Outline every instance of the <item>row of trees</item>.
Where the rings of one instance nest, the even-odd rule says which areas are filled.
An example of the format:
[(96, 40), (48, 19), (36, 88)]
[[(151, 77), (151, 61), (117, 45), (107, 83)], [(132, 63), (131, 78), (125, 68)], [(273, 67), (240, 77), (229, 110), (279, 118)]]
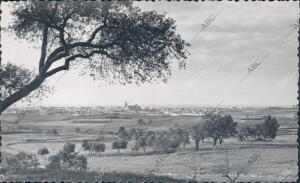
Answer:
[[(174, 129), (172, 128), (167, 131), (158, 132), (150, 131), (145, 131), (142, 129), (137, 129), (133, 128), (127, 131), (124, 127), (120, 127), (118, 134), (118, 138), (121, 139), (113, 143), (121, 142), (134, 141), (134, 146), (131, 150), (136, 151), (142, 150), (145, 152), (147, 148), (151, 148), (155, 151), (167, 151), (178, 148), (181, 144), (185, 150), (185, 145), (190, 143), (190, 135), (195, 143), (195, 147), (198, 151), (200, 142), (207, 138), (211, 138), (213, 141), (213, 145), (216, 145), (219, 141), (219, 145), (223, 143), (225, 138), (233, 137), (237, 137), (241, 140), (249, 139), (249, 136), (253, 136), (256, 140), (266, 140), (267, 138), (274, 139), (278, 130), (280, 126), (275, 117), (268, 116), (264, 122), (253, 127), (248, 126), (241, 128), (238, 132), (237, 128), (238, 126), (237, 124), (230, 115), (222, 116), (218, 114), (208, 114), (203, 118), (205, 122), (196, 124), (191, 130), (183, 129), (178, 127)], [(116, 144), (113, 148), (118, 149), (127, 148), (127, 142), (125, 146), (119, 148)]]
[(250, 138), (260, 140), (262, 139), (265, 140), (268, 138), (274, 139), (280, 126), (275, 117), (267, 116), (266, 120), (262, 124), (258, 124), (253, 127), (248, 126), (241, 128), (240, 133), (239, 131), (238, 137), (240, 141), (250, 140)]
[(104, 143), (92, 141), (84, 140), (81, 145), (81, 146), (85, 151), (89, 151), (90, 156), (93, 152), (94, 151), (98, 153), (99, 153), (100, 157), (101, 155), (101, 153), (105, 151), (106, 147)]
[[(216, 145), (217, 143), (222, 144), (226, 138), (233, 137), (238, 137), (238, 139), (242, 141), (247, 140), (251, 137), (257, 140), (266, 140), (267, 138), (274, 139), (279, 128), (279, 125), (275, 117), (268, 116), (262, 124), (258, 124), (254, 127), (247, 126), (242, 128), (238, 131), (237, 129), (238, 125), (237, 124), (230, 115), (222, 116), (218, 114), (207, 114), (204, 118), (204, 123), (198, 123), (189, 130), (177, 127), (175, 128), (171, 128), (167, 131), (153, 132), (155, 131), (146, 131), (142, 129), (138, 129), (132, 128), (128, 130), (124, 127), (120, 127), (117, 133), (118, 138), (115, 139), (112, 143), (112, 149), (117, 149), (119, 154), (120, 149), (127, 149), (129, 141), (133, 141), (134, 145), (131, 150), (137, 152), (141, 150), (144, 152), (148, 149), (151, 149), (157, 152), (170, 152), (181, 146), (185, 149), (186, 145), (191, 143), (191, 138), (195, 145), (195, 149), (198, 150), (200, 142), (204, 142), (205, 139), (212, 139), (213, 145)], [(101, 153), (105, 151), (106, 145), (99, 140), (84, 140), (81, 145), (84, 150), (89, 152), (90, 156), (93, 152), (97, 152), (101, 157)]]
[(142, 150), (145, 152), (147, 148), (151, 148), (155, 151), (169, 151), (178, 147), (182, 144), (185, 147), (186, 144), (190, 143), (189, 139), (189, 135), (188, 131), (180, 128), (171, 129), (168, 131), (157, 132), (151, 131), (146, 131), (142, 129), (137, 129), (133, 128), (128, 131), (123, 127), (120, 127), (119, 131), (118, 132), (118, 137), (124, 141), (130, 141), (130, 140), (134, 141), (134, 146), (131, 151), (136, 151)]

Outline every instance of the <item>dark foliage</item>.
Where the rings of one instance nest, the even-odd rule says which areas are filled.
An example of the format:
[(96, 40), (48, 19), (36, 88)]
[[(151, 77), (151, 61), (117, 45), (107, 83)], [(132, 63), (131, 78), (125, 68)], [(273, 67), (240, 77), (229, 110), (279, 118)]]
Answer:
[(269, 115), (268, 115), (266, 120), (261, 124), (257, 127), (258, 132), (256, 132), (264, 138), (262, 139), (271, 138), (269, 139), (274, 139), (276, 136), (278, 130), (280, 126), (276, 118), (272, 117)]
[(226, 116), (222, 116), (213, 114), (208, 116), (207, 115), (205, 123), (203, 125), (204, 130), (207, 132), (208, 136), (209, 136), (214, 139), (214, 144), (215, 146), (218, 140), (221, 145), (225, 137), (226, 138), (233, 136), (238, 132), (236, 131), (237, 123), (232, 121), (234, 120), (233, 119), (230, 115)]
[(41, 147), (43, 148), (39, 148), (38, 153), (40, 155), (50, 154), (49, 153), (49, 151), (47, 147)]
[(121, 149), (127, 149), (127, 146), (128, 142), (124, 140), (119, 140), (119, 139), (115, 141), (112, 143), (112, 148), (114, 149), (118, 149), (118, 153), (120, 150)]
[(63, 151), (67, 153), (74, 153), (75, 151), (75, 144), (70, 143), (66, 143), (63, 147)]
[(63, 150), (60, 150), (58, 154), (54, 155), (49, 157), (49, 163), (47, 166), (47, 168), (52, 169), (69, 170), (74, 171), (86, 171), (87, 167), (87, 159), (82, 155), (77, 155), (79, 154), (75, 152), (75, 144), (72, 144), (68, 143), (64, 145)]
[(5, 174), (6, 172), (15, 173), (20, 173), (25, 172), (29, 170), (36, 169), (39, 164), (35, 154), (30, 154), (23, 152), (19, 152), (19, 153), (15, 155), (11, 155), (7, 154), (6, 156), (2, 156), (1, 159), (1, 164), (0, 173), (1, 173)]
[(199, 124), (195, 125), (192, 129), (192, 137), (194, 141), (195, 145), (195, 149), (198, 150), (199, 148), (199, 144), (202, 139), (203, 142), (205, 138), (209, 136), (208, 131), (204, 129), (203, 125), (202, 124)]
[[(6, 98), (12, 94), (13, 93), (19, 90), (32, 81), (35, 77), (35, 76), (34, 72), (21, 66), (16, 65), (11, 63), (6, 63), (8, 64), (4, 64), (0, 65), (0, 101)], [(42, 85), (34, 92), (29, 96), (26, 98), (30, 100), (34, 98), (39, 98), (43, 96), (45, 96), (50, 93), (51, 90), (52, 89), (45, 84), (43, 85)]]
[(96, 143), (95, 143), (93, 147), (94, 150), (99, 153), (100, 157), (101, 155), (101, 153), (105, 151), (106, 147), (104, 143), (98, 143), (100, 142)]
[[(175, 21), (171, 18), (153, 11), (142, 12), (139, 7), (134, 7), (132, 1), (78, 1), (74, 2), (68, 1), (26, 1), (24, 2), (16, 2), (12, 11), (13, 20), (10, 25), (8, 30), (16, 36), (16, 38), (23, 39), (41, 49), (41, 55), (37, 63), (39, 71), (35, 78), (27, 85), (23, 86), (0, 102), (0, 113), (38, 88), (50, 77), (55, 74), (69, 69), (71, 65), (77, 68), (81, 68), (82, 74), (88, 74), (94, 78), (111, 84), (115, 83), (128, 84), (132, 83), (141, 84), (154, 81), (161, 81), (166, 82), (171, 75), (172, 61), (177, 60), (180, 68), (185, 68), (185, 60), (187, 57), (187, 49), (190, 45), (184, 41), (176, 31)], [(62, 65), (57, 64), (61, 61), (63, 61)], [(80, 65), (84, 67), (76, 67)]]

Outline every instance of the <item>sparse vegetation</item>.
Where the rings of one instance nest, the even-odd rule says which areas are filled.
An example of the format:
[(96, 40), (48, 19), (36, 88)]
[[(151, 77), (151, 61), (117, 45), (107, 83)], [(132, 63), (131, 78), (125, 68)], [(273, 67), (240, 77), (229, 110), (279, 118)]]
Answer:
[[(249, 123), (257, 118), (249, 115), (250, 120), (243, 123), (238, 123), (237, 129), (238, 133), (224, 142), (222, 146), (213, 147), (213, 140), (207, 133), (203, 127), (206, 121), (195, 117), (186, 117), (188, 118), (170, 116), (165, 119), (161, 116), (155, 118), (156, 124), (151, 127), (145, 126), (140, 129), (131, 127), (139, 127), (135, 122), (140, 118), (140, 114), (136, 116), (131, 114), (133, 120), (126, 121), (118, 126), (110, 127), (99, 134), (98, 126), (93, 128), (94, 133), (88, 136), (89, 139), (82, 140), (80, 148), (71, 143), (65, 144), (61, 150), (49, 159), (48, 163), (44, 160), (40, 162), (42, 167), (46, 166), (46, 170), (50, 167), (59, 167), (59, 171), (78, 173), (86, 170), (70, 166), (76, 164), (81, 167), (85, 167), (84, 159), (93, 162), (85, 166), (91, 170), (95, 170), (98, 166), (105, 169), (105, 164), (114, 159), (123, 166), (132, 171), (136, 159), (145, 171), (149, 172), (145, 167), (153, 168), (156, 155), (161, 154), (167, 156), (166, 160), (159, 166), (157, 172), (161, 173), (163, 171), (168, 170), (173, 177), (172, 173), (184, 176), (198, 181), (203, 180), (213, 180), (206, 177), (215, 174), (220, 177), (220, 181), (224, 181), (226, 177), (221, 178), (220, 172), (224, 169), (224, 162), (219, 160), (214, 154), (216, 148), (227, 149), (229, 152), (234, 153), (230, 148), (242, 148), (238, 152), (243, 153), (243, 158), (247, 159), (251, 154), (247, 152), (253, 152), (249, 147), (259, 147), (260, 142), (256, 142), (255, 139), (264, 139), (261, 127), (269, 117), (267, 115), (265, 119), (260, 118), (260, 121), (253, 124)], [(127, 150), (122, 152), (122, 148), (112, 147), (107, 147), (107, 145), (115, 141), (120, 142), (123, 140), (128, 141), (126, 149), (132, 149), (133, 153)], [(73, 136), (75, 127), (71, 127), (67, 130), (55, 127), (55, 129), (67, 132), (59, 136), (60, 141), (66, 137), (70, 131)], [(82, 128), (81, 133), (76, 135), (82, 139), (87, 138), (87, 134), (83, 133), (86, 129), (92, 129), (92, 125)], [(192, 153), (196, 153), (205, 161), (197, 162), (193, 160)], [(195, 152), (195, 136), (199, 135), (199, 150)], [(263, 142), (272, 144), (272, 151), (276, 145), (277, 141), (274, 142), (270, 141), (271, 137), (266, 137), (267, 141)], [(245, 141), (241, 143), (237, 139), (242, 132), (245, 134)], [(247, 175), (239, 175), (238, 181), (248, 179)], [(52, 152), (57, 151), (50, 143), (47, 147)], [(276, 136), (286, 132), (284, 127), (281, 132), (276, 131)], [(230, 171), (229, 176), (233, 179), (235, 178), (234, 171)], [(52, 142), (55, 137), (51, 134), (41, 134), (49, 136)], [(35, 142), (33, 138), (28, 138), (28, 144)], [(44, 171), (33, 168), (25, 171)], [(170, 167), (179, 164), (178, 170)], [(179, 121), (187, 121), (186, 127)], [(192, 119), (194, 123), (189, 123), (186, 119)], [(210, 167), (210, 163), (214, 163), (217, 167)], [(88, 151), (90, 155), (88, 156), (82, 151)], [(67, 163), (68, 158), (75, 160)], [(102, 118), (98, 118), (105, 121), (104, 113)], [(285, 149), (290, 149), (288, 143)], [(155, 125), (159, 123), (158, 129)], [(38, 159), (43, 158), (38, 155)], [(187, 158), (187, 162), (182, 161)], [(133, 162), (126, 164), (127, 161)], [(272, 127), (277, 125), (268, 125)], [(282, 125), (282, 117), (280, 121)], [(22, 126), (26, 127), (26, 123)], [(30, 127), (30, 131), (34, 128)], [(143, 162), (147, 162), (147, 166)], [(84, 117), (89, 119), (89, 116)], [(115, 151), (110, 150), (115, 148)], [(289, 158), (288, 161), (293, 158)]]

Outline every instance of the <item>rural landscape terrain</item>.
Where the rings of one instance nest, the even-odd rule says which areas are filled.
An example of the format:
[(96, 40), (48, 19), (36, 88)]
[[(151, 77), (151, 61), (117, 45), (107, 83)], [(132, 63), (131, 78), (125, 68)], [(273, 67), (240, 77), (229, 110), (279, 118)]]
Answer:
[[(37, 167), (46, 167), (49, 162), (49, 158), (62, 150), (65, 144), (75, 144), (75, 151), (87, 159), (87, 170), (102, 173), (115, 171), (120, 172), (132, 172), (137, 174), (166, 176), (181, 180), (207, 181), (209, 180), (230, 181), (226, 178), (227, 164), (229, 168), (228, 175), (233, 178), (237, 176), (239, 170), (243, 170), (238, 177), (237, 181), (274, 181), (278, 180), (287, 181), (294, 181), (297, 176), (297, 150), (296, 146), (297, 116), (297, 108), (290, 107), (240, 108), (235, 107), (221, 108), (193, 107), (152, 107), (142, 108), (138, 106), (127, 106), (122, 107), (43, 107), (27, 109), (12, 109), (2, 115), (2, 154), (16, 154), (22, 152), (35, 155), (38, 163)], [(203, 124), (205, 116), (210, 112), (219, 114), (223, 116), (230, 115), (237, 124), (236, 133), (223, 140), (222, 144), (213, 145), (213, 139), (207, 136), (199, 144), (199, 149), (195, 151), (195, 141), (193, 137), (193, 131), (198, 124)], [(163, 147), (163, 139), (159, 140), (160, 146), (149, 145), (137, 144), (134, 138), (126, 138), (126, 133), (122, 135), (122, 130), (131, 134), (132, 129), (141, 130), (145, 135), (148, 131), (157, 134), (172, 130), (181, 129), (188, 134), (186, 144), (182, 142), (170, 149)], [(247, 126), (252, 127), (263, 122), (268, 114), (276, 118), (280, 126), (274, 139), (257, 139), (251, 138), (242, 140), (238, 138), (239, 131)], [(84, 141), (105, 144), (104, 150), (92, 152), (83, 146)], [(126, 147), (115, 148), (112, 144), (119, 139), (127, 141)], [(48, 152), (44, 154), (40, 152), (44, 147)]]
[(227, 182), (286, 182), (297, 181), (297, 160), (298, 81), (299, 52), (298, 48), (299, 18), (299, 3), (295, 1), (285, 2), (254, 2), (206, 1), (202, 2), (168, 1), (67, 1), (18, 1), (1, 3), (0, 119), (1, 133), (0, 182), (22, 181), (39, 182), (127, 182), (136, 183)]

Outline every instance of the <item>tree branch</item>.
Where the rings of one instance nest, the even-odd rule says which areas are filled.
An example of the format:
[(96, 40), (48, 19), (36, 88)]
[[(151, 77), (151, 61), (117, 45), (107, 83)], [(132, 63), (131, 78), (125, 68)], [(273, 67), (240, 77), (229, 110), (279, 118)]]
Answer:
[(91, 43), (94, 39), (99, 31), (100, 31), (106, 26), (102, 25), (98, 27), (97, 27), (91, 35), (90, 38), (85, 42), (87, 43)]
[(65, 64), (54, 69), (53, 69), (50, 71), (46, 73), (46, 77), (49, 77), (58, 72), (65, 70), (69, 70), (69, 66), (71, 61), (76, 59), (79, 58), (83, 58), (85, 59), (89, 58), (95, 54), (108, 54), (104, 51), (100, 50), (94, 50), (92, 51), (88, 54), (85, 55), (81, 54), (77, 54), (69, 57), (65, 60)]
[(39, 72), (41, 72), (43, 65), (44, 67), (44, 63), (46, 56), (47, 52), (48, 36), (48, 26), (45, 26), (43, 32), (43, 38), (41, 50), (41, 55), (39, 63)]

